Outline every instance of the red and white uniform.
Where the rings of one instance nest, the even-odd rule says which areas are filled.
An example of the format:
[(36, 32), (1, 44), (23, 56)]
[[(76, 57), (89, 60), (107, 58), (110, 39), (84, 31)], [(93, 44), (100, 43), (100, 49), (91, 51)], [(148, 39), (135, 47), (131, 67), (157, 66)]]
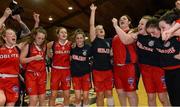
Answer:
[[(19, 92), (19, 81), (17, 77), (18, 77), (19, 71), (20, 70), (19, 67), (20, 62), (19, 59), (19, 53), (16, 47), (15, 46), (11, 47), (12, 48), (6, 46), (2, 46), (1, 48), (0, 46), (0, 90), (3, 90), (5, 94), (6, 98), (6, 103), (15, 102), (18, 100)], [(3, 75), (4, 73), (4, 77)]]
[(70, 74), (70, 54), (71, 46), (71, 42), (67, 41), (63, 44), (62, 44), (58, 42), (54, 42), (52, 47), (53, 51), (52, 65), (51, 80), (51, 89), (54, 90), (58, 90), (61, 86), (62, 90), (69, 90), (70, 88), (70, 79), (71, 81)]
[(29, 52), (30, 50), (28, 58), (29, 57), (30, 57), (38, 55), (42, 55), (44, 59), (42, 60), (37, 61), (35, 60), (28, 63), (26, 69), (25, 77), (26, 89), (29, 95), (37, 95), (44, 94), (46, 90), (46, 75), (47, 77), (46, 70), (45, 59), (46, 55), (45, 46), (44, 49), (42, 49), (37, 46), (33, 43), (34, 44), (30, 44), (29, 49), (30, 47)]
[(118, 36), (119, 35), (115, 35), (115, 36), (112, 41), (113, 56), (114, 60), (114, 64), (113, 69), (114, 67), (114, 80), (116, 89), (122, 89), (126, 91), (132, 91), (136, 90), (136, 76), (135, 65), (134, 65), (137, 61), (137, 55), (135, 49), (135, 44), (125, 45), (123, 44)]

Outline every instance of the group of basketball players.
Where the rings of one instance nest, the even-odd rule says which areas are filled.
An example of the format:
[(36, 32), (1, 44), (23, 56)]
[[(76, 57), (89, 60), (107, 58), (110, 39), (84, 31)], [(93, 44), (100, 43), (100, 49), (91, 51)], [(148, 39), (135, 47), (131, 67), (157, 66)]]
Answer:
[[(74, 37), (75, 43), (73, 43), (67, 39), (68, 36), (66, 28), (62, 27), (58, 27), (56, 30), (57, 39), (46, 44), (47, 35), (46, 30), (39, 26), (39, 14), (34, 13), (35, 24), (35, 28), (31, 31), (30, 38), (26, 41), (19, 44), (16, 43), (17, 37), (15, 32), (12, 28), (7, 28), (3, 25), (4, 21), (8, 18), (12, 11), (8, 7), (5, 11), (4, 14), (0, 19), (1, 36), (0, 47), (0, 106), (6, 105), (9, 106), (14, 106), (16, 101), (18, 100), (20, 86), (18, 76), (20, 73), (19, 65), (22, 64), (25, 69), (25, 79), (26, 91), (29, 97), (29, 106), (35, 106), (39, 103), (40, 106), (45, 106), (47, 73), (46, 72), (46, 57), (52, 58), (51, 69), (51, 77), (50, 81), (51, 95), (49, 99), (49, 106), (55, 106), (55, 102), (58, 95), (58, 90), (62, 90), (64, 100), (63, 105), (68, 106), (70, 103), (70, 95), (71, 81), (75, 92), (75, 106), (88, 106), (89, 102), (89, 91), (91, 87), (91, 70), (92, 72), (92, 78), (94, 87), (96, 94), (96, 102), (97, 106), (104, 106), (104, 98), (107, 98), (107, 106), (114, 106), (113, 92), (112, 91), (114, 84), (116, 89), (121, 106), (127, 106), (127, 99), (130, 106), (138, 106), (138, 94), (137, 94), (139, 74), (141, 73), (145, 89), (147, 93), (148, 101), (148, 106), (156, 106), (156, 94), (163, 106), (175, 106), (180, 105), (180, 87), (177, 82), (180, 82), (180, 78), (178, 77), (180, 69), (180, 22), (178, 5), (180, 8), (180, 0), (176, 0), (176, 9), (167, 12), (159, 18), (148, 16), (143, 16), (139, 22), (137, 29), (131, 27), (131, 19), (127, 14), (120, 17), (118, 26), (118, 20), (115, 18), (112, 19), (112, 23), (117, 34), (111, 39), (105, 39), (105, 31), (102, 25), (95, 26), (95, 13), (97, 8), (93, 3), (90, 7), (91, 11), (90, 20), (90, 30), (89, 34), (90, 36), (91, 46), (85, 44), (85, 33), (79, 29), (74, 32)], [(19, 16), (18, 15), (19, 22), (24, 24)]]

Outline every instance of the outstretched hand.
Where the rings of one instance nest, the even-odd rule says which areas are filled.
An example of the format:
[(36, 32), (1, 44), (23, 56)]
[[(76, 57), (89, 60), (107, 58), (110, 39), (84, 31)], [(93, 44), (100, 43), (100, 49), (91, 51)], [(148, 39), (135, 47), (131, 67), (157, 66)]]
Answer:
[(35, 12), (33, 12), (33, 17), (35, 21), (35, 22), (39, 22), (40, 21), (39, 16), (41, 15)]
[(91, 10), (96, 10), (97, 9), (97, 5), (96, 7), (93, 3), (90, 7)]
[(118, 22), (116, 18), (113, 18), (112, 21), (114, 27), (117, 26), (118, 26)]

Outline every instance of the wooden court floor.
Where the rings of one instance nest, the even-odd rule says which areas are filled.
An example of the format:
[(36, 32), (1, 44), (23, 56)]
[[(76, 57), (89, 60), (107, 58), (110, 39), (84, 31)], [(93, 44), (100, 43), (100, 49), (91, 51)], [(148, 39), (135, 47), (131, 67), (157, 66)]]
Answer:
[[(147, 101), (147, 97), (143, 84), (142, 79), (140, 79), (139, 88), (137, 92), (138, 94), (139, 102), (139, 106), (148, 106)], [(113, 89), (113, 94), (115, 102), (115, 106), (120, 106), (117, 95), (115, 89)], [(48, 75), (49, 75), (48, 78), (47, 86), (47, 90), (51, 89), (50, 88), (49, 85), (50, 87), (49, 83), (50, 84), (49, 80), (50, 76), (50, 72)], [(90, 98), (95, 96), (95, 93), (91, 91), (91, 93)], [(91, 107), (95, 107), (96, 105), (94, 101), (90, 106)], [(159, 101), (157, 98), (157, 104), (158, 106), (162, 106)], [(70, 95), (73, 97), (74, 97), (74, 95)], [(105, 105), (106, 103), (106, 98), (105, 100)], [(56, 100), (57, 102), (58, 104), (58, 100)], [(72, 97), (71, 99), (73, 99)]]

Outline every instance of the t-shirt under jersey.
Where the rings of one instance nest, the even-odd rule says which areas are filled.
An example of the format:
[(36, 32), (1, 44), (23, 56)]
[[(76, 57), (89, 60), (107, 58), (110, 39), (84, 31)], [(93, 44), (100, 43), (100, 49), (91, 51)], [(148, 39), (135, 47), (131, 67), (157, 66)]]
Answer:
[(167, 41), (163, 41), (160, 39), (158, 39), (155, 43), (156, 50), (161, 58), (161, 67), (175, 66), (180, 65), (180, 60), (175, 58), (175, 55), (180, 54), (180, 41), (178, 39), (180, 38), (174, 37), (172, 38)]
[(90, 46), (88, 45), (84, 45), (84, 46), (80, 48), (76, 46), (76, 47), (72, 49), (70, 53), (71, 55), (71, 75), (73, 76), (77, 76), (79, 77), (84, 75), (90, 72), (90, 64), (89, 59), (91, 55), (90, 52)]
[(145, 64), (155, 66), (160, 66), (160, 57), (156, 54), (154, 46), (155, 46), (155, 42), (156, 38), (152, 37), (149, 35), (138, 35), (138, 38), (136, 44), (137, 44), (137, 48), (138, 60), (140, 64)]
[(96, 37), (94, 41), (92, 42), (92, 46), (91, 50), (92, 48), (93, 63), (93, 69), (98, 70), (110, 70), (112, 68), (111, 61), (110, 50), (111, 52), (111, 43), (112, 39), (103, 39)]

